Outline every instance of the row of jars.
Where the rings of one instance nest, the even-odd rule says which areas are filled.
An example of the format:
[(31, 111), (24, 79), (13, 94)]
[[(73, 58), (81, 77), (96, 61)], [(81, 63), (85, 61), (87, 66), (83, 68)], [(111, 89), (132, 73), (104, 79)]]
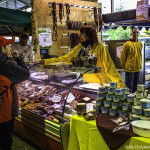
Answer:
[(145, 85), (141, 84), (140, 83), (137, 87), (136, 98), (134, 100), (134, 105), (132, 107), (132, 114), (130, 114), (130, 119), (133, 120), (140, 120), (138, 119), (146, 120), (150, 120), (150, 98), (148, 96), (148, 90), (145, 90)]
[(131, 95), (128, 88), (117, 88), (117, 83), (115, 82), (111, 82), (110, 85), (110, 87), (100, 87), (98, 93), (98, 97), (96, 101), (96, 105), (94, 106), (94, 110), (100, 111), (100, 112), (104, 114), (108, 114), (112, 116), (120, 115), (123, 116), (128, 116), (129, 112), (129, 110), (131, 110), (134, 100), (135, 95)]

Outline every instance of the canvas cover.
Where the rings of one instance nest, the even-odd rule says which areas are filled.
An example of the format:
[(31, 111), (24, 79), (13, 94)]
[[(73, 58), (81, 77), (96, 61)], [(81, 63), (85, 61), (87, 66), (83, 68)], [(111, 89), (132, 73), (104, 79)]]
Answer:
[(17, 10), (9, 9), (0, 7), (0, 35), (12, 35), (13, 32), (14, 35), (18, 35), (22, 33), (25, 28), (29, 28), (31, 31), (31, 13)]

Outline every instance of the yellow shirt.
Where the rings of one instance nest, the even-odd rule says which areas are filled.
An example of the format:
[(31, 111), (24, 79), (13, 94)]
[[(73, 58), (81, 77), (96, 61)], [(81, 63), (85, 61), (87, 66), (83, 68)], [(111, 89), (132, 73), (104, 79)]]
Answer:
[(142, 43), (138, 41), (137, 42), (127, 41), (124, 45), (122, 50), (120, 59), (121, 63), (121, 64), (123, 68), (126, 72), (139, 72), (142, 68)]
[[(123, 85), (123, 81), (114, 64), (107, 50), (103, 44), (98, 42), (93, 45), (90, 51), (90, 54), (95, 54), (97, 58), (97, 62), (96, 66), (99, 67), (101, 67), (101, 70), (99, 74), (102, 82), (103, 84), (106, 83), (110, 83), (111, 81), (116, 82), (117, 82), (118, 87), (126, 87)], [(44, 59), (46, 65), (50, 63), (59, 62), (59, 61), (64, 62), (70, 63), (71, 59), (76, 57), (82, 46), (83, 45), (79, 44), (77, 46), (73, 48), (71, 52), (65, 55), (58, 58), (46, 59)], [(90, 83), (100, 83), (99, 76), (98, 78), (98, 73), (88, 74), (88, 73), (83, 76), (84, 77), (84, 81)]]

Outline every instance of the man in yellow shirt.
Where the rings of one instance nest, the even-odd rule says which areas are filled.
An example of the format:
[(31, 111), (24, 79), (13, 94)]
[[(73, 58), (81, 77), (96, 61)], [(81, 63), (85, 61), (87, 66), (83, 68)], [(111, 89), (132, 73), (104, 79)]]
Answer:
[[(123, 81), (114, 64), (110, 56), (108, 51), (105, 46), (101, 43), (98, 42), (97, 34), (95, 29), (93, 27), (89, 26), (83, 26), (80, 30), (80, 43), (76, 46), (73, 48), (71, 52), (63, 56), (61, 56), (58, 58), (44, 59), (44, 64), (47, 65), (51, 63), (60, 62), (62, 62), (71, 63), (72, 59), (76, 59), (81, 53), (81, 55), (83, 54), (82, 51), (84, 47), (88, 47), (90, 44), (90, 51), (87, 53), (92, 54), (93, 54), (97, 57), (97, 61), (96, 65), (97, 67), (101, 67), (101, 70), (99, 74), (98, 73), (90, 74), (86, 73), (83, 77), (85, 82), (92, 83), (100, 83), (99, 77), (99, 75), (103, 84), (108, 83), (112, 82), (110, 81), (117, 82), (118, 87), (125, 87), (125, 85), (123, 85)], [(43, 61), (42, 62), (43, 64)]]
[(131, 93), (134, 93), (137, 89), (137, 84), (139, 84), (140, 80), (140, 71), (142, 68), (142, 44), (139, 40), (138, 42), (138, 36), (139, 34), (138, 29), (134, 28), (132, 30), (131, 36), (132, 34), (132, 39), (126, 42), (124, 45), (122, 50), (120, 59), (122, 67), (125, 70), (126, 74), (126, 85), (130, 90)]

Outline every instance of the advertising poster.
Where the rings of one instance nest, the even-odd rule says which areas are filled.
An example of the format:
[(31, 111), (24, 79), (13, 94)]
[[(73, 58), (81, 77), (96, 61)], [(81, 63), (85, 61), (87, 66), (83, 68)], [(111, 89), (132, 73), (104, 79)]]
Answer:
[(116, 58), (119, 62), (120, 61), (120, 57), (121, 53), (124, 43), (119, 42), (121, 43), (116, 43)]
[(148, 5), (149, 1), (147, 0), (142, 0), (137, 2), (136, 15), (136, 20), (145, 20), (149, 19), (148, 14)]
[(50, 49), (52, 46), (51, 29), (49, 28), (40, 28), (38, 29), (39, 37), (39, 41), (40, 49), (43, 48)]

